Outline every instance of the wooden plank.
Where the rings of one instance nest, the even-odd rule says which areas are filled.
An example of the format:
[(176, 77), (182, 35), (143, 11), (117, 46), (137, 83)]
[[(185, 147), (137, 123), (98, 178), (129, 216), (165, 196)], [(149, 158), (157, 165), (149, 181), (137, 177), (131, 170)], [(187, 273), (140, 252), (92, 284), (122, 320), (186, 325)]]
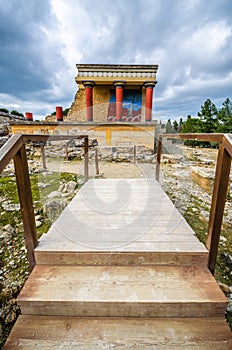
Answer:
[(162, 137), (173, 139), (195, 140), (199, 141), (216, 142), (221, 143), (223, 140), (224, 135), (220, 133), (192, 133), (194, 134), (188, 133), (185, 133), (181, 134), (162, 134)]
[(231, 164), (231, 157), (225, 149), (222, 143), (219, 148), (218, 155), (216, 170), (214, 187), (211, 206), (208, 228), (208, 232), (206, 244), (209, 250), (209, 259), (208, 266), (212, 273), (214, 273), (219, 242), (220, 238), (221, 228), (224, 210), (228, 188), (229, 179)]
[(36, 228), (34, 211), (29, 174), (25, 146), (24, 143), (14, 157), (15, 172), (16, 176), (17, 186), (21, 209), (24, 229), (24, 233), (27, 251), (28, 261), (32, 269), (35, 263), (34, 253), (34, 249), (38, 243), (37, 233)]
[(117, 317), (187, 317), (224, 316), (227, 300), (207, 268), (200, 266), (84, 266), (70, 266), (66, 265), (60, 266), (36, 265), (18, 298), (18, 303), (23, 314), (61, 315), (80, 316)]
[(45, 134), (41, 135), (35, 134), (24, 134), (20, 136), (22, 136), (23, 140), (24, 143), (37, 142), (55, 141), (66, 140), (73, 140), (85, 138), (88, 135), (57, 135)]
[(84, 170), (85, 182), (87, 182), (89, 178), (89, 167), (88, 160), (89, 156), (88, 153), (89, 149), (88, 142), (88, 136), (85, 136), (84, 139)]
[(223, 318), (169, 318), (165, 319), (137, 318), (84, 318), (57, 316), (31, 316), (21, 315), (14, 327), (5, 345), (4, 350), (40, 349), (47, 350), (52, 348), (57, 349), (80, 349), (84, 350), (99, 349), (147, 349), (166, 350), (173, 349), (177, 350), (182, 349), (197, 350), (230, 350), (232, 347), (232, 335)]
[(22, 146), (23, 145), (22, 136), (23, 135), (12, 135), (8, 141), (0, 148), (0, 173), (2, 172), (7, 165), (13, 158), (14, 156), (19, 150)]
[(230, 157), (232, 157), (232, 134), (224, 134), (223, 143), (223, 145), (227, 152), (229, 153)]
[[(102, 180), (89, 180), (82, 188), (62, 213), (58, 219), (51, 227), (47, 234), (41, 238), (37, 251), (72, 252), (97, 252), (102, 251), (143, 252), (152, 252), (201, 253), (205, 255), (207, 251), (203, 244), (198, 241), (193, 231), (155, 180), (136, 179), (125, 181), (118, 179), (106, 179)], [(131, 196), (125, 195), (125, 189), (131, 188)]]
[(156, 161), (156, 180), (159, 181), (160, 171), (161, 156), (162, 152), (162, 137), (159, 137), (158, 140), (157, 156)]
[(105, 252), (101, 251), (97, 252), (78, 252), (64, 251), (61, 246), (61, 251), (49, 251), (35, 250), (35, 258), (37, 264), (72, 265), (143, 265), (189, 265), (191, 266), (200, 264), (206, 266), (208, 259), (208, 253), (178, 252), (151, 252), (153, 251), (123, 252), (120, 251), (116, 252)]

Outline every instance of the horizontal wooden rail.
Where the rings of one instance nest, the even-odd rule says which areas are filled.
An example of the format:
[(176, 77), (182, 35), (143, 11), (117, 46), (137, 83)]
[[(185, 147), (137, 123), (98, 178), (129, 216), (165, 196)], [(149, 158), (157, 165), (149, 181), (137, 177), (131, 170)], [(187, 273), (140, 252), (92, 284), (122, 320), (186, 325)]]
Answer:
[(21, 135), (13, 135), (0, 149), (0, 174), (8, 164), (23, 145), (23, 141)]
[(41, 135), (15, 134), (9, 138), (9, 140), (0, 148), (0, 174), (10, 161), (14, 161), (15, 172), (20, 205), (24, 229), (24, 234), (27, 251), (27, 255), (31, 269), (33, 268), (35, 264), (34, 249), (38, 243), (33, 203), (27, 158), (25, 144), (28, 143), (35, 143), (39, 142), (44, 143), (48, 141), (68, 140), (83, 139), (84, 141), (83, 148), (84, 146), (85, 174), (85, 181), (88, 181), (88, 149), (89, 147), (87, 135), (72, 136), (66, 135)]
[(213, 142), (219, 143), (219, 147), (216, 168), (213, 193), (211, 204), (210, 215), (208, 225), (208, 230), (206, 242), (206, 245), (209, 250), (209, 255), (208, 266), (211, 272), (214, 274), (219, 243), (222, 223), (225, 205), (228, 190), (232, 153), (232, 134), (161, 134), (158, 139), (157, 159), (156, 166), (156, 180), (159, 181), (161, 157), (162, 151), (162, 138), (190, 140)]
[(193, 140), (197, 141), (214, 142), (222, 142), (224, 137), (224, 134), (218, 133), (207, 134), (205, 133), (196, 133), (192, 134), (190, 133), (187, 133), (183, 134), (163, 134), (159, 136), (165, 138), (178, 139)]

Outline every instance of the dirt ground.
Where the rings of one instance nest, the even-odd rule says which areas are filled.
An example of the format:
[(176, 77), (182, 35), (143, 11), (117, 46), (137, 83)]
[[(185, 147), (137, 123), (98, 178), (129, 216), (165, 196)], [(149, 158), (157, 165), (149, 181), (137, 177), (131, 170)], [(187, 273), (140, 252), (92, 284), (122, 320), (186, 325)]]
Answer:
[[(99, 161), (99, 171), (101, 176), (105, 178), (135, 178), (146, 177), (153, 172), (155, 177), (155, 165), (146, 163), (139, 163), (135, 164), (131, 163), (113, 162)], [(63, 162), (53, 160), (53, 161), (47, 163), (48, 170), (53, 171), (67, 172), (84, 175), (84, 161), (73, 161), (67, 162), (63, 161)], [(89, 169), (90, 177), (94, 177), (96, 174), (95, 164), (90, 162)]]

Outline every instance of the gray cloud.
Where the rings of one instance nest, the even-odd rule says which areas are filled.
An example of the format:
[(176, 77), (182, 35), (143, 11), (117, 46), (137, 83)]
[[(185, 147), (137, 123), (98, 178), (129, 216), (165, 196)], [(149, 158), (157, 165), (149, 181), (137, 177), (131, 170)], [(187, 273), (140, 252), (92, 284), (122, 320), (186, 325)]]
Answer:
[(174, 0), (114, 0), (83, 1), (79, 0), (46, 0), (40, 1), (0, 0), (0, 40), (2, 51), (0, 58), (0, 73), (1, 77), (0, 92), (23, 99), (30, 97), (44, 106), (44, 110), (53, 103), (59, 102), (66, 106), (71, 104), (76, 88), (74, 81), (76, 63), (134, 63), (159, 64), (154, 101), (155, 116), (184, 116), (197, 113), (205, 99), (210, 98), (216, 103), (221, 104), (226, 97), (231, 97), (232, 53), (232, 4), (230, 0)]
[[(57, 22), (55, 17), (51, 12), (51, 7), (48, 0), (40, 1), (8, 0), (9, 1), (0, 0), (0, 15), (1, 19), (0, 24), (0, 43), (1, 47), (0, 64), (0, 72), (1, 76), (0, 85), (0, 91), (8, 94), (12, 94), (18, 97), (24, 97), (35, 93), (39, 94), (44, 90), (51, 89), (56, 73), (62, 66), (66, 64), (61, 52), (61, 45), (52, 39), (52, 34), (56, 29)], [(49, 97), (45, 95), (43, 97), (45, 100)]]

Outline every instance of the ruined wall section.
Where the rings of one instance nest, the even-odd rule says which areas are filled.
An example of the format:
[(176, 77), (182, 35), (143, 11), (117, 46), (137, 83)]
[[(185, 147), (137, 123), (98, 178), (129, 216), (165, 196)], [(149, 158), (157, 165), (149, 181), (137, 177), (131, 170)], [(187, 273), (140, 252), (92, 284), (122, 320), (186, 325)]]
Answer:
[(75, 96), (74, 101), (71, 106), (67, 116), (65, 117), (65, 121), (73, 121), (83, 123), (81, 122), (86, 122), (86, 100), (85, 89), (83, 85), (79, 85), (79, 88)]
[(100, 123), (107, 122), (107, 118), (109, 105), (110, 95), (110, 87), (108, 86), (95, 86), (93, 92), (93, 121), (96, 122)]
[[(107, 121), (108, 107), (109, 107), (110, 91), (109, 87), (103, 86), (94, 86), (93, 91), (93, 122), (97, 122), (102, 123)], [(86, 121), (86, 99), (85, 88), (83, 85), (79, 85), (79, 89), (76, 94), (74, 101), (72, 104), (68, 114), (65, 118), (65, 121), (73, 121), (82, 123)]]

